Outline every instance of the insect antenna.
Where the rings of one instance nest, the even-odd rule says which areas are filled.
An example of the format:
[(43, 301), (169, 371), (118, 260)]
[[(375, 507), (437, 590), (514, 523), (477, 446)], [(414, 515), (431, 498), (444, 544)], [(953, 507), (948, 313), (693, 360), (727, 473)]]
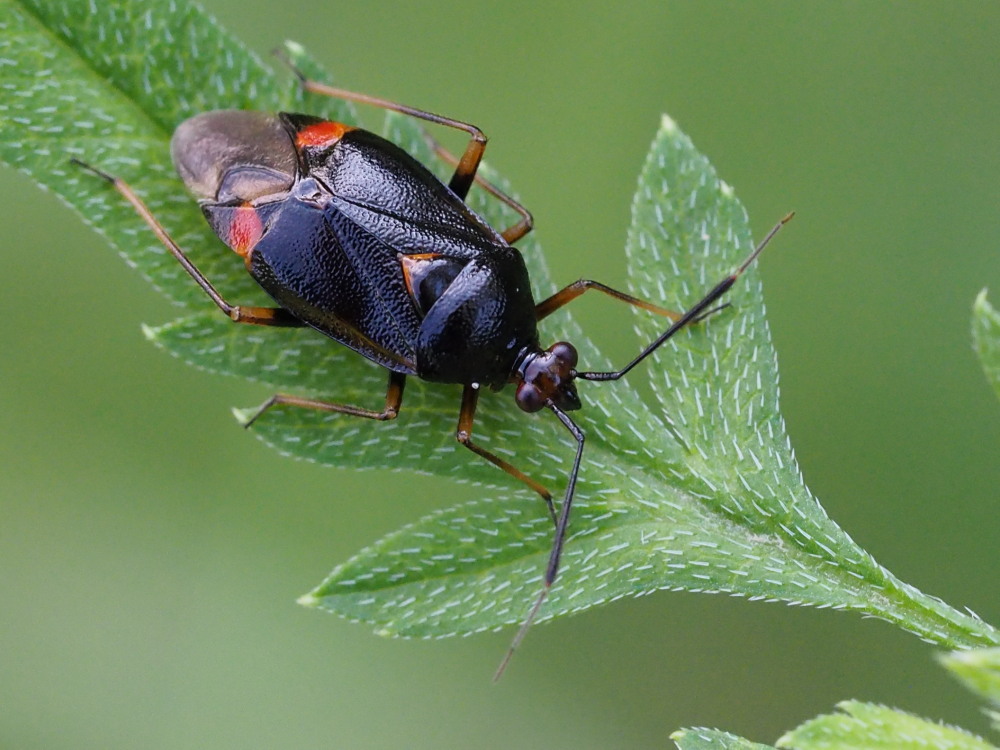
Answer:
[(713, 304), (734, 285), (736, 281), (754, 261), (783, 226), (793, 218), (794, 212), (787, 215), (776, 224), (737, 269), (730, 275), (721, 281), (698, 302), (688, 310), (663, 333), (621, 370), (606, 372), (576, 372), (575, 377), (585, 380), (598, 381), (619, 380), (675, 334), (689, 324), (696, 322), (728, 306), (729, 303), (710, 309)]
[(567, 485), (565, 495), (559, 511), (553, 543), (543, 581), (543, 587), (528, 614), (519, 629), (494, 675), (493, 682), (499, 681), (516, 650), (533, 624), (550, 591), (558, 572), (560, 560), (566, 536), (572, 503), (583, 454), (585, 435), (572, 419), (561, 409), (550, 401), (547, 405), (556, 415), (577, 441), (577, 449)]

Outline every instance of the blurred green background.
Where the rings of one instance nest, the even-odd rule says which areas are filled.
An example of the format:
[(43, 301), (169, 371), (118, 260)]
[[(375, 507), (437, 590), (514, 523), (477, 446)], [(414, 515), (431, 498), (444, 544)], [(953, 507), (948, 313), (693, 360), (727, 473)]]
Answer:
[[(488, 680), (512, 633), (430, 642), (385, 641), (361, 626), (299, 607), (293, 601), (358, 548), (426, 512), (475, 496), (476, 489), (433, 478), (340, 471), (283, 459), (237, 427), (228, 407), (254, 405), (268, 395), (259, 387), (194, 371), (144, 342), (138, 324), (169, 320), (174, 311), (73, 215), (22, 176), (3, 169), (0, 184), (6, 235), (0, 283), (0, 538), (0, 746), (13, 748), (536, 747), (666, 747), (670, 731), (688, 725), (718, 726), (764, 742), (846, 697), (879, 701), (986, 732), (977, 702), (933, 663), (929, 646), (885, 624), (840, 614), (690, 594), (663, 594), (625, 602), (536, 628), (499, 686)], [(531, 210), (557, 281), (587, 276), (620, 285), (624, 277), (623, 243), (636, 176), (662, 111), (674, 117), (746, 203), (758, 235), (791, 208), (799, 215), (760, 263), (781, 367), (784, 414), (807, 481), (833, 517), (895, 574), (924, 590), (1000, 623), (996, 584), (1000, 411), (970, 348), (969, 315), (977, 291), (1000, 283), (1000, 5), (989, 3), (589, 2), (407, 3), (211, 0), (209, 10), (262, 54), (286, 37), (300, 40), (348, 86), (475, 122), (491, 136), (488, 159), (510, 177)], [(604, 300), (585, 299), (577, 314), (619, 359), (634, 351), (629, 313)]]

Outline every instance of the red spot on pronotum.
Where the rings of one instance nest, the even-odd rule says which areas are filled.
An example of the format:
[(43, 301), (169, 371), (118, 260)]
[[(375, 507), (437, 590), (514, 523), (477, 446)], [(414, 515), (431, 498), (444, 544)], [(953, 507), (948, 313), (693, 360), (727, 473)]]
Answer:
[(331, 145), (340, 139), (344, 133), (354, 128), (341, 123), (330, 121), (326, 121), (307, 126), (297, 133), (296, 143), (299, 148), (308, 147), (319, 147)]

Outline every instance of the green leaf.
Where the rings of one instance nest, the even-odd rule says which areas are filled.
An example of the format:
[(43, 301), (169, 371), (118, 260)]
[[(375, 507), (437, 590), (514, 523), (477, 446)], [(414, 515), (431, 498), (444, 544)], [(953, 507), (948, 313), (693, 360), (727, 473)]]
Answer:
[(930, 747), (940, 750), (995, 750), (994, 746), (965, 730), (934, 722), (888, 707), (854, 701), (846, 701), (837, 705), (842, 713), (823, 715), (807, 722), (778, 740), (778, 747), (799, 750), (855, 750), (859, 748), (895, 750), (925, 750)]
[(680, 750), (774, 750), (774, 746), (755, 743), (738, 736), (728, 733), (715, 730), (700, 728), (692, 728), (677, 731), (670, 736)]
[[(949, 669), (968, 687), (988, 700), (996, 707), (1000, 707), (1000, 648), (952, 652), (941, 655), (940, 660)], [(1000, 730), (1000, 711), (987, 710), (996, 729)]]
[(956, 675), (970, 688), (994, 704), (1000, 705), (1000, 648), (980, 649), (948, 653), (940, 656), (941, 662)]
[[(660, 589), (707, 591), (856, 611), (896, 623), (930, 641), (952, 647), (1000, 644), (996, 630), (894, 579), (830, 520), (802, 482), (778, 412), (776, 363), (764, 317), (760, 279), (752, 268), (729, 297), (734, 306), (672, 340), (638, 376), (654, 385), (648, 401), (631, 383), (586, 384), (580, 422), (589, 439), (561, 575), (541, 619)], [(215, 310), (132, 210), (104, 182), (67, 164), (73, 155), (128, 180), (204, 273), (236, 304), (263, 299), (237, 257), (214, 238), (169, 165), (169, 133), (185, 117), (213, 108), (293, 109), (354, 121), (349, 107), (301, 94), (288, 75), (278, 76), (195, 7), (180, 1), (85, 4), (46, 0), (0, 0), (5, 92), (0, 111), (0, 157), (56, 192), (162, 291), (186, 309), (184, 318), (145, 330), (155, 343), (201, 368), (257, 380), (282, 391), (373, 407), (382, 403), (386, 373), (310, 330), (259, 329), (231, 324)], [(286, 453), (331, 465), (425, 471), (493, 489), (395, 532), (336, 569), (305, 601), (373, 624), (382, 632), (424, 637), (478, 631), (520, 621), (534, 599), (553, 534), (541, 501), (517, 482), (462, 448), (453, 439), (461, 388), (410, 381), (400, 419), (384, 425), (290, 407), (266, 413), (253, 432)], [(642, 296), (681, 310), (732, 270), (753, 246), (744, 209), (675, 124), (665, 118), (641, 175), (627, 248), (632, 289)], [(558, 492), (564, 488), (574, 447), (552, 415), (527, 416), (513, 407), (509, 394), (483, 394), (476, 424), (476, 440)], [(544, 340), (573, 340), (587, 356), (582, 366), (596, 370), (608, 365), (563, 310), (543, 322)], [(387, 117), (384, 131), (444, 175), (421, 130), (410, 118)], [(533, 235), (521, 242), (538, 298), (554, 290)], [(495, 227), (513, 222), (510, 210), (475, 189), (469, 200)], [(663, 319), (639, 313), (637, 348), (664, 329)], [(292, 44), (285, 49), (311, 75), (327, 77)]]
[[(646, 404), (626, 382), (593, 386), (583, 394), (590, 411), (579, 418), (589, 437), (586, 463), (561, 577), (541, 617), (576, 611), (625, 595), (638, 595), (662, 588), (723, 592), (860, 611), (893, 620), (931, 640), (994, 641), (996, 633), (975, 618), (952, 611), (899, 582), (854, 544), (825, 514), (803, 484), (777, 411), (776, 364), (764, 318), (759, 279), (752, 270), (731, 297), (735, 307), (673, 341), (648, 369), (659, 404)], [(485, 629), (520, 619), (537, 583), (552, 541), (543, 514), (519, 497), (507, 495), (445, 510), (387, 537), (336, 570), (305, 602), (377, 624), (381, 632), (425, 636)], [(628, 248), (634, 292), (682, 309), (733, 268), (753, 247), (743, 208), (672, 121), (665, 120), (640, 178)], [(523, 442), (507, 454), (556, 487), (571, 453), (566, 440), (508, 409), (484, 409), (483, 435), (503, 434), (502, 449), (519, 436)], [(662, 328), (662, 321), (639, 314), (640, 340), (651, 340)], [(536, 465), (531, 445), (563, 445), (562, 452)], [(454, 468), (487, 484), (491, 474), (470, 466)], [(322, 438), (310, 432), (310, 446)]]
[[(64, 3), (47, 0), (0, 0), (0, 52), (4, 59), (4, 98), (0, 118), (0, 159), (26, 173), (63, 199), (166, 295), (182, 306), (205, 309), (205, 297), (129, 206), (101, 180), (68, 163), (75, 156), (131, 182), (151, 210), (209, 278), (228, 296), (245, 300), (264, 298), (233, 253), (220, 252), (220, 243), (208, 232), (197, 205), (187, 196), (170, 162), (169, 137), (178, 123), (199, 112), (221, 108), (280, 110), (307, 106), (297, 86), (286, 76), (281, 80), (197, 7), (185, 2)], [(337, 111), (326, 101), (320, 111)]]
[(996, 392), (1000, 397), (1000, 314), (989, 303), (986, 298), (987, 290), (983, 289), (978, 295), (973, 307), (972, 334), (974, 347), (978, 355), (987, 378)]

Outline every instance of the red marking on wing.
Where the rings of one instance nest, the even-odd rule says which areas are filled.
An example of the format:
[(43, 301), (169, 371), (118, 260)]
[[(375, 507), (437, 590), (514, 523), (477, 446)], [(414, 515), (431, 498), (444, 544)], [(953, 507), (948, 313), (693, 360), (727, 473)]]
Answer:
[(337, 141), (348, 131), (353, 129), (352, 127), (341, 123), (330, 121), (326, 121), (307, 126), (296, 134), (296, 143), (299, 148), (310, 147), (321, 147), (331, 145)]
[(233, 250), (245, 258), (249, 258), (249, 254), (260, 239), (263, 232), (263, 226), (256, 209), (249, 205), (245, 205), (238, 208), (233, 214), (229, 229), (229, 239), (228, 243)]

